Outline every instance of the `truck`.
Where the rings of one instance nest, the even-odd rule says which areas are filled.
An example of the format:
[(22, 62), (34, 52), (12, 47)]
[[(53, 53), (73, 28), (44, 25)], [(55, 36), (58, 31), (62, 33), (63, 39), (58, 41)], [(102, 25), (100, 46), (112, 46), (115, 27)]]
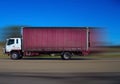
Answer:
[(5, 53), (7, 53), (10, 57), (10, 58), (14, 60), (21, 59), (24, 57), (22, 56), (34, 56), (44, 54), (60, 54), (61, 58), (65, 60), (67, 60), (71, 59), (72, 56), (77, 55), (84, 56), (89, 54), (91, 50), (97, 46), (97, 43), (98, 33), (97, 33), (95, 28), (87, 27), (23, 27), (21, 30), (22, 37), (20, 38), (8, 38), (6, 42), (5, 49)]

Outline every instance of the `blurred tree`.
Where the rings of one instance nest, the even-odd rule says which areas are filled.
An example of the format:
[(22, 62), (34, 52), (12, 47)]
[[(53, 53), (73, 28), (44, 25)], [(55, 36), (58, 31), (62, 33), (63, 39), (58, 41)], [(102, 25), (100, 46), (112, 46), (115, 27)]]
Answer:
[(4, 28), (3, 29), (3, 34), (2, 37), (4, 42), (7, 38), (11, 38), (20, 37), (22, 36), (21, 33), (21, 28), (24, 26), (9, 26)]

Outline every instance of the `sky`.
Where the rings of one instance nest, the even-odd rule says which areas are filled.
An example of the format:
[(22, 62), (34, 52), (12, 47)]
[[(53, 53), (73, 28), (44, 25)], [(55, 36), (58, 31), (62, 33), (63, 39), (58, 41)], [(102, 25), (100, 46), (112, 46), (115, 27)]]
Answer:
[(20, 25), (35, 26), (39, 27), (44, 26), (54, 26), (59, 27), (59, 26), (86, 27), (100, 27), (105, 29), (106, 36), (106, 39), (105, 39), (108, 44), (116, 45), (120, 45), (120, 0), (0, 0), (0, 34), (2, 31), (3, 33), (2, 28), (9, 26)]

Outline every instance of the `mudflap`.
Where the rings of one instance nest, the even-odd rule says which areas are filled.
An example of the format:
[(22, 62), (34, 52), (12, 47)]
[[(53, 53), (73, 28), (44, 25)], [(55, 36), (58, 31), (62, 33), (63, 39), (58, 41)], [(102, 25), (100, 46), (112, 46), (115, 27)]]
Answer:
[(82, 51), (82, 55), (85, 56), (89, 55), (90, 53), (90, 51)]

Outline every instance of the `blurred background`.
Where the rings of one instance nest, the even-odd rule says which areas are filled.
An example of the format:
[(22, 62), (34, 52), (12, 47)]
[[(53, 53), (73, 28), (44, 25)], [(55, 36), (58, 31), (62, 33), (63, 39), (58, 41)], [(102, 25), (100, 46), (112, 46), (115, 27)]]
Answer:
[[(45, 83), (54, 84), (89, 84), (120, 84), (120, 67), (119, 69), (120, 63), (120, 0), (0, 0), (0, 80), (1, 78), (0, 84), (35, 84)], [(33, 58), (27, 57), (21, 60), (8, 60), (10, 56), (3, 54), (3, 48), (5, 44), (7, 38), (16, 37), (21, 37), (21, 28), (24, 27), (29, 27), (27, 26), (32, 27), (95, 27), (99, 29), (100, 27), (100, 36), (101, 44), (100, 49), (101, 47), (102, 53), (93, 53), (87, 56), (81, 57), (78, 59), (65, 61), (65, 60), (58, 59), (57, 55), (55, 59), (54, 54), (50, 57), (45, 55), (43, 57), (41, 56)]]
[(119, 51), (120, 43), (120, 33), (119, 35), (120, 25), (120, 1), (118, 0), (28, 0), (1, 0), (0, 3), (0, 12), (1, 10), (0, 17), (0, 43), (1, 45), (5, 44), (6, 39), (12, 37), (21, 37), (21, 27), (27, 26), (36, 27), (60, 27), (84, 27), (99, 27), (103, 29), (100, 36), (105, 37), (101, 39), (104, 47), (109, 48), (110, 51)]

